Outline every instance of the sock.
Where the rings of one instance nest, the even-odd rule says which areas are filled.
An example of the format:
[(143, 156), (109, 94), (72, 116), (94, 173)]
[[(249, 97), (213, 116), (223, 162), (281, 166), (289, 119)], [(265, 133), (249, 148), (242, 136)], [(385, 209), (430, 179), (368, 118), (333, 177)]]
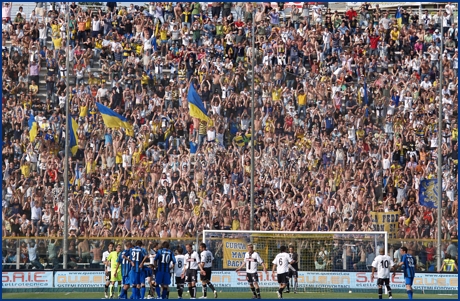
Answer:
[(169, 299), (169, 294), (170, 292), (168, 288), (166, 295), (166, 299)]
[(165, 288), (163, 288), (162, 295), (162, 299), (166, 299), (167, 295), (167, 289)]
[(179, 284), (178, 286), (177, 284), (178, 296), (181, 297), (182, 297), (184, 286), (183, 284)]
[(146, 286), (142, 286), (140, 290), (140, 299), (144, 299), (145, 295), (146, 288), (144, 287)]
[(121, 296), (120, 294), (119, 298), (126, 298), (127, 296), (127, 289), (123, 288), (121, 292)]
[(408, 298), (410, 299), (414, 299), (412, 298), (413, 296), (413, 291), (411, 290), (407, 290)]
[(140, 290), (136, 287), (132, 287), (132, 295), (133, 299), (138, 299), (139, 291)]
[(250, 287), (252, 292), (254, 296), (256, 296), (256, 292), (254, 287)]
[(298, 286), (298, 282), (299, 281), (295, 280), (294, 285), (294, 290), (297, 291)]
[(105, 285), (105, 291), (104, 289), (105, 294), (107, 294), (109, 286), (107, 285)]
[(386, 286), (389, 296), (390, 297), (392, 297), (392, 292), (390, 286)]
[(113, 295), (113, 284), (110, 284), (109, 289), (109, 294), (110, 296)]
[(161, 289), (159, 285), (156, 285), (155, 289), (156, 291), (157, 297), (161, 297)]
[(378, 287), (378, 293), (379, 299), (382, 299), (382, 296), (383, 290), (381, 286), (379, 289)]
[(205, 283), (202, 287), (203, 296), (206, 297), (207, 295), (207, 286)]
[(191, 296), (192, 298), (196, 298), (196, 286), (192, 286), (191, 289)]
[(257, 296), (260, 296), (260, 288), (256, 288), (256, 292)]
[(210, 281), (207, 285), (211, 288), (214, 293), (216, 291), (215, 288), (211, 282)]
[(150, 285), (149, 290), (149, 296), (153, 297), (154, 295), (154, 293), (155, 289), (153, 285)]
[(282, 293), (284, 288), (279, 288), (278, 293), (279, 291), (279, 293), (282, 298)]
[(117, 289), (118, 293), (118, 295), (119, 297), (121, 292), (122, 286), (120, 285), (118, 285)]
[(288, 281), (286, 287), (286, 291), (289, 291), (290, 289), (290, 281), (289, 280), (291, 279), (288, 279)]

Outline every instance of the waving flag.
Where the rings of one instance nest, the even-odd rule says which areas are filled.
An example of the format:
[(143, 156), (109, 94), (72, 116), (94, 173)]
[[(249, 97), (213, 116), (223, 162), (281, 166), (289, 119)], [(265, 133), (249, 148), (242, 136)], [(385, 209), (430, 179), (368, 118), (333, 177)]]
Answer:
[(437, 189), (437, 181), (439, 181), (436, 178), (432, 179), (425, 179), (420, 181), (419, 196), (419, 201), (421, 205), (426, 207), (433, 208), (437, 208), (438, 196), (439, 195)]
[(69, 123), (69, 135), (70, 143), (69, 145), (72, 155), (75, 155), (78, 149), (78, 136), (77, 132), (78, 126), (77, 122), (71, 117), (68, 121)]
[(402, 19), (401, 10), (399, 6), (396, 12), (395, 17), (397, 21), (398, 27), (401, 28), (402, 26)]
[(38, 133), (38, 125), (33, 115), (31, 113), (29, 120), (28, 119), (29, 133), (30, 141), (33, 142), (34, 142), (36, 137)]
[(125, 129), (127, 135), (132, 136), (134, 136), (134, 132), (133, 127), (128, 121), (125, 117), (122, 116), (105, 106), (97, 102), (96, 103), (97, 107), (102, 116), (105, 125), (110, 128), (120, 128), (120, 127)]
[(189, 89), (187, 97), (189, 108), (189, 112), (190, 116), (198, 119), (204, 121), (208, 122), (209, 121), (209, 117), (207, 115), (207, 110), (206, 110), (200, 97), (196, 91), (193, 85), (193, 83), (191, 83)]

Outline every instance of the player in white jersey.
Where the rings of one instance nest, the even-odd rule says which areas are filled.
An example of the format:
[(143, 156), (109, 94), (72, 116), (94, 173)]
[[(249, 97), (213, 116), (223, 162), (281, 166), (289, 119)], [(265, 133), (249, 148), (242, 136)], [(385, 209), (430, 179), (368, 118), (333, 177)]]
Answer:
[(182, 299), (182, 296), (184, 288), (184, 279), (182, 276), (181, 278), (182, 274), (185, 264), (185, 257), (183, 254), (183, 249), (182, 247), (178, 247), (175, 255), (176, 261), (176, 265), (174, 265), (174, 272), (176, 281), (176, 285), (179, 299)]
[(200, 258), (197, 252), (194, 251), (191, 244), (187, 244), (186, 249), (187, 253), (185, 254), (184, 259), (185, 265), (183, 266), (183, 270), (181, 276), (182, 280), (185, 276), (185, 281), (188, 285), (190, 295), (191, 299), (196, 299), (196, 290), (197, 272), (199, 268)]
[(160, 286), (156, 283), (156, 277), (155, 279), (156, 274), (155, 261), (154, 259), (158, 250), (159, 250), (159, 243), (157, 242), (152, 242), (148, 244), (149, 256), (148, 254), (149, 262), (150, 264), (148, 265), (152, 267), (152, 276), (148, 280), (149, 286), (149, 290), (147, 298), (148, 299), (154, 298), (156, 292), (157, 297), (161, 297), (161, 290)]
[(258, 253), (254, 251), (253, 244), (249, 243), (247, 246), (248, 252), (245, 253), (244, 261), (242, 263), (236, 270), (237, 273), (245, 264), (246, 268), (246, 278), (250, 286), (251, 290), (253, 294), (253, 299), (261, 299), (258, 275), (258, 264), (262, 265), (264, 271), (267, 275), (268, 279), (268, 273), (265, 265), (263, 260)]
[(297, 293), (298, 283), (298, 254), (294, 251), (294, 247), (293, 246), (289, 246), (289, 254), (291, 257), (293, 263), (291, 265), (289, 269), (287, 283), (287, 288), (285, 292), (289, 294), (290, 288), (290, 280), (293, 279), (294, 281), (294, 293)]
[(211, 282), (211, 278), (212, 264), (214, 258), (212, 254), (208, 249), (207, 251), (206, 244), (202, 242), (199, 246), (201, 256), (200, 265), (199, 264), (201, 277), (203, 296), (199, 298), (207, 298), (207, 286), (208, 286), (212, 289), (214, 293), (214, 297), (217, 298), (217, 291)]
[(275, 258), (272, 263), (273, 264), (272, 271), (272, 277), (275, 281), (275, 269), (276, 267), (277, 279), (279, 284), (278, 297), (280, 299), (282, 299), (282, 293), (287, 284), (288, 278), (289, 266), (294, 262), (291, 257), (286, 251), (287, 250), (286, 246), (280, 246), (280, 252)]
[(377, 283), (378, 287), (378, 291), (379, 299), (382, 299), (383, 289), (383, 285), (385, 285), (388, 291), (389, 299), (392, 299), (392, 292), (390, 286), (390, 272), (391, 268), (395, 265), (393, 261), (389, 255), (385, 255), (385, 250), (382, 248), (380, 248), (378, 256), (374, 258), (372, 265), (372, 269), (371, 282), (375, 281), (374, 280), (374, 273), (377, 268), (377, 273), (378, 279)]
[(109, 255), (113, 250), (114, 246), (114, 243), (110, 242), (108, 246), (108, 250), (104, 252), (103, 251), (102, 262), (104, 263), (105, 269), (105, 281), (106, 279), (105, 288), (105, 298), (108, 298), (108, 291), (110, 283), (111, 273), (111, 265), (109, 261), (107, 261), (107, 259)]

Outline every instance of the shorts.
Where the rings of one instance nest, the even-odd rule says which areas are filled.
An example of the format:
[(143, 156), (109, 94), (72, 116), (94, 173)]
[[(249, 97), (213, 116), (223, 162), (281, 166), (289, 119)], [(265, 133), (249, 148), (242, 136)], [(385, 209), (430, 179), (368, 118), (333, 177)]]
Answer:
[(413, 284), (414, 278), (412, 277), (405, 277), (405, 284), (408, 285), (412, 286)]
[(184, 281), (187, 283), (197, 282), (197, 270), (191, 269), (187, 269), (189, 270), (186, 270)]
[(379, 278), (377, 281), (377, 285), (380, 286), (384, 286), (382, 285), (389, 286), (390, 282), (389, 278)]
[(286, 284), (288, 283), (287, 276), (288, 273), (284, 273), (280, 274), (277, 274), (277, 279), (279, 284)]
[(127, 276), (123, 276), (122, 279), (122, 285), (130, 285), (130, 282), (129, 275)]
[(200, 277), (201, 281), (209, 281), (211, 280), (211, 276), (212, 272), (211, 268), (204, 268), (205, 274), (206, 275), (201, 275)]
[(138, 285), (142, 284), (141, 277), (141, 272), (136, 272), (133, 270), (131, 270), (129, 274), (129, 283), (132, 285)]
[(111, 271), (111, 277), (110, 281), (114, 282), (118, 281), (122, 281), (121, 271), (120, 268), (117, 272), (117, 274), (115, 274), (115, 271)]
[(185, 282), (185, 278), (179, 277), (175, 277), (176, 286), (177, 285), (184, 284)]
[(111, 272), (109, 271), (105, 273), (105, 281), (108, 282), (110, 281), (111, 277)]
[(156, 283), (159, 285), (170, 285), (171, 283), (171, 274), (168, 272), (158, 272), (156, 275)]
[(298, 278), (298, 272), (296, 269), (295, 271), (289, 270), (288, 274), (288, 278)]
[(259, 281), (258, 274), (257, 272), (255, 273), (247, 273), (246, 276), (248, 283), (251, 284), (255, 282), (256, 283), (260, 282)]

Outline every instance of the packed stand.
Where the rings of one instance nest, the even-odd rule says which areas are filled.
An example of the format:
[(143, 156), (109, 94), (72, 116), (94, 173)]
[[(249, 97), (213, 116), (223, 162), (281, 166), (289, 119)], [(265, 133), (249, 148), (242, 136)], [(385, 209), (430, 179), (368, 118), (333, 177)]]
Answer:
[[(204, 229), (248, 230), (250, 226), (251, 121), (252, 77), (255, 84), (255, 209), (254, 230), (313, 231), (372, 231), (374, 226), (368, 212), (400, 211), (398, 241), (436, 238), (437, 210), (418, 204), (420, 179), (437, 177), (437, 167), (443, 170), (443, 239), (457, 239), (458, 223), (457, 177), (458, 151), (458, 63), (456, 9), (450, 2), (435, 12), (401, 9), (402, 25), (398, 26), (395, 13), (368, 3), (342, 13), (306, 3), (287, 12), (282, 2), (275, 8), (260, 2), (254, 10), (251, 3), (151, 3), (145, 6), (114, 7), (114, 2), (97, 10), (88, 10), (72, 2), (69, 7), (55, 3), (47, 13), (41, 4), (28, 16), (11, 3), (3, 3), (2, 19), (3, 50), (2, 137), (3, 141), (2, 236), (42, 237), (35, 243), (21, 243), (21, 260), (40, 268), (44, 260), (37, 261), (36, 248), (43, 249), (48, 262), (62, 261), (60, 241), (43, 239), (63, 236), (64, 212), (63, 188), (66, 92), (71, 92), (70, 112), (78, 124), (78, 152), (70, 158), (69, 237), (128, 237), (193, 238)], [(107, 129), (95, 107), (98, 101), (127, 118), (134, 125), (135, 137), (128, 137), (123, 129)], [(191, 119), (186, 94), (191, 83), (195, 85), (210, 118), (208, 123)], [(441, 63), (443, 75), (442, 90), (443, 118), (442, 145), (438, 145), (437, 122)], [(3, 262), (15, 262), (18, 241), (12, 239), (3, 244)], [(72, 239), (76, 262), (89, 262), (95, 245), (80, 248)], [(28, 120), (32, 114), (38, 124), (40, 132), (34, 141), (30, 142)], [(66, 67), (66, 13), (70, 15), (69, 71)], [(437, 147), (443, 148), (443, 167), (437, 165)], [(434, 248), (424, 243), (415, 243), (414, 252)], [(253, 21), (255, 25), (255, 50), (250, 41)], [(66, 87), (66, 76), (70, 76), (70, 87)]]

